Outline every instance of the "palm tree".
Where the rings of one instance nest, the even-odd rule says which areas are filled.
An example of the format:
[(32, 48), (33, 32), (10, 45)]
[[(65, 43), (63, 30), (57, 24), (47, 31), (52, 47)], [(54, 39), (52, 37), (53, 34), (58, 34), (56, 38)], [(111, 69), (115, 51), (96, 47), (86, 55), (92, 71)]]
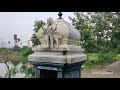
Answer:
[(17, 41), (18, 39), (16, 33), (14, 36), (14, 46), (17, 46)]
[(10, 41), (8, 41), (8, 46), (10, 49)]
[(8, 41), (8, 44), (10, 44), (10, 41)]
[(18, 40), (18, 46), (20, 41), (21, 41), (20, 38), (16, 39)]

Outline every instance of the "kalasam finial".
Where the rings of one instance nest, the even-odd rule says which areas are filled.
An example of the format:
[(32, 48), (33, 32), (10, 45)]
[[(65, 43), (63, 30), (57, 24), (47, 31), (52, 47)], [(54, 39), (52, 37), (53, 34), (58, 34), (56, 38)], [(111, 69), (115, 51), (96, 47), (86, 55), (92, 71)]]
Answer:
[(64, 15), (60, 12), (58, 13), (59, 19), (62, 19), (62, 15)]

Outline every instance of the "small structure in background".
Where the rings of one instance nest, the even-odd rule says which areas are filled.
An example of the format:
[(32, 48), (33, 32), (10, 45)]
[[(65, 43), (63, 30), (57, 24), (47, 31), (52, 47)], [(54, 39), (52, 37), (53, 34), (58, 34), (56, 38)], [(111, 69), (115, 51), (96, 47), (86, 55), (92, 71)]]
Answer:
[(28, 40), (28, 47), (32, 48), (32, 41), (30, 40)]
[(47, 19), (47, 24), (40, 28), (37, 34), (37, 36), (39, 40), (41, 43), (41, 45), (34, 47), (33, 48), (34, 53), (28, 56), (28, 59), (30, 63), (34, 65), (37, 69), (36, 73), (39, 78), (80, 78), (81, 76), (81, 65), (87, 60), (87, 56), (83, 53), (84, 49), (82, 49), (79, 45), (80, 36), (81, 36), (79, 32), (67, 22), (62, 18), (62, 14), (61, 12), (57, 15), (59, 15), (59, 18), (58, 19), (54, 21), (51, 17)]

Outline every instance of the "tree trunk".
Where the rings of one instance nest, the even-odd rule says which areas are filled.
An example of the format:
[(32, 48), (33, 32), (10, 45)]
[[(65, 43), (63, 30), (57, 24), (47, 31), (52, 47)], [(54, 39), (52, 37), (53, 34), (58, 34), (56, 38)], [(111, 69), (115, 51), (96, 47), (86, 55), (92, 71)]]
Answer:
[(8, 78), (11, 78), (11, 73), (9, 69), (9, 64), (8, 66), (7, 62), (5, 62), (6, 68), (7, 66), (8, 74)]

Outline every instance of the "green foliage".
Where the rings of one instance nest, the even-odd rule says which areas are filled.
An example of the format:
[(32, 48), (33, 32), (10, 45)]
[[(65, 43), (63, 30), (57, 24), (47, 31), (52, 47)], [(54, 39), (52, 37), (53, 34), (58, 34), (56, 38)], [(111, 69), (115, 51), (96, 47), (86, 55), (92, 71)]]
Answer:
[(26, 63), (22, 65), (21, 69), (21, 73), (25, 73), (26, 77), (33, 78), (35, 78), (35, 67), (34, 67), (30, 64), (28, 63)]
[[(20, 61), (11, 61), (11, 63), (16, 67), (20, 63)], [(22, 61), (22, 60), (21, 60)]]
[(87, 60), (86, 61), (82, 66), (82, 68), (86, 69), (87, 68), (93, 68), (97, 66), (98, 65), (97, 60), (98, 62), (98, 54), (94, 53), (88, 53), (87, 56)]
[(36, 33), (37, 33), (40, 28), (44, 25), (45, 25), (45, 22), (41, 20), (38, 20), (34, 21), (34, 26), (33, 24), (34, 28), (34, 33), (32, 37), (31, 36), (31, 40), (33, 44), (33, 46), (36, 46), (41, 44), (38, 38), (37, 37)]
[(93, 68), (95, 68), (97, 65), (95, 60), (90, 60), (92, 61), (87, 61), (82, 65), (82, 69)]
[(17, 72), (15, 67), (14, 67), (9, 70), (9, 71), (11, 75), (11, 76), (15, 76), (15, 75)]
[(116, 53), (120, 53), (120, 23), (119, 25), (120, 21), (120, 12), (76, 12), (74, 13), (75, 17), (76, 18), (69, 17), (69, 18), (72, 22), (73, 26), (78, 29), (81, 35), (81, 46), (85, 49), (87, 53), (98, 53), (102, 50), (104, 49), (102, 48), (106, 48), (110, 51), (114, 49), (114, 50), (119, 51)]
[(0, 48), (0, 52), (8, 52), (8, 49), (6, 48)]
[(15, 43), (17, 43), (17, 35), (15, 33), (14, 38)]
[(116, 62), (115, 61), (120, 59), (120, 55), (118, 55), (117, 56), (116, 51), (108, 51), (107, 49), (105, 50), (104, 50), (98, 53), (99, 54), (95, 53), (88, 53), (87, 56), (88, 57), (86, 61), (83, 65), (82, 68), (86, 69), (87, 68), (92, 68), (101, 67), (102, 66), (111, 64), (112, 62)]
[(33, 53), (32, 48), (27, 48), (23, 50), (22, 54), (25, 58), (26, 57), (31, 54)]
[(33, 44), (33, 46), (36, 46), (41, 44), (39, 40), (40, 39), (38, 39), (36, 34), (32, 34), (34, 35), (31, 37), (31, 40)]
[[(19, 37), (15, 34), (13, 35), (14, 41), (14, 47), (18, 47), (17, 42), (18, 44), (21, 40), (22, 39), (18, 38)], [(10, 40), (8, 43), (10, 44)]]
[(27, 46), (23, 46), (21, 49), (21, 51), (23, 51), (29, 47)]
[(45, 22), (41, 20), (38, 20), (34, 21), (34, 26), (33, 24), (34, 28), (34, 32), (37, 33), (40, 28), (44, 25), (45, 25)]
[(113, 48), (117, 50), (120, 55), (120, 30), (118, 29), (117, 31), (117, 29), (112, 32), (112, 33), (110, 46), (112, 47), (110, 48)]
[(112, 63), (114, 61), (116, 61), (116, 53), (111, 51), (109, 52), (102, 52), (98, 53), (98, 57), (99, 61), (98, 60), (99, 64)]
[(15, 51), (19, 51), (17, 52), (21, 51), (21, 48), (18, 46), (14, 46), (12, 50)]
[(30, 64), (28, 62), (24, 63), (20, 63), (17, 65), (22, 64), (22, 67), (21, 65), (20, 69), (15, 68), (18, 66), (15, 66), (9, 69), (10, 70), (6, 73), (4, 78), (8, 78), (8, 77), (10, 73), (10, 77), (9, 78), (13, 77), (18, 73), (25, 74), (25, 77), (23, 78), (35, 78), (35, 67)]
[[(12, 64), (15, 66), (13, 67), (10, 68), (8, 65), (8, 71), (5, 76), (4, 78), (9, 78), (13, 77), (18, 73), (22, 73), (23, 74), (24, 72), (25, 76), (25, 77), (30, 78), (34, 78), (35, 76), (35, 67), (34, 67), (30, 64), (28, 62), (27, 56), (32, 53), (33, 53), (32, 49), (26, 46), (21, 47), (23, 48), (16, 47), (19, 48), (19, 50), (15, 49), (15, 47), (13, 48), (8, 48), (10, 49), (6, 48), (0, 48), (0, 51), (3, 52), (8, 52), (9, 50), (9, 58), (7, 59), (10, 59)], [(22, 63), (22, 68), (21, 66), (20, 70), (16, 70), (18, 69), (16, 67), (20, 64)], [(12, 60), (14, 59), (18, 61), (16, 61)]]
[(98, 54), (96, 53), (89, 53), (88, 52), (87, 57), (89, 61), (98, 60)]
[(116, 58), (116, 60), (120, 60), (120, 54), (118, 54)]

